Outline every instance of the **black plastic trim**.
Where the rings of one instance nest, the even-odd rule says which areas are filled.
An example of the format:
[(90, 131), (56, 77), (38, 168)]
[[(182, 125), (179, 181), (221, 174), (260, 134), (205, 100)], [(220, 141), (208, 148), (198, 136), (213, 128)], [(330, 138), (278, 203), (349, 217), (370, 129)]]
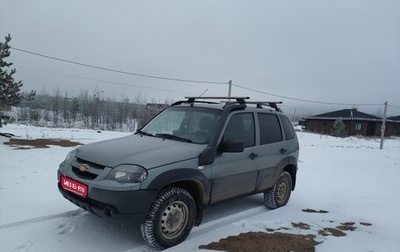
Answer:
[(170, 185), (182, 183), (194, 183), (199, 186), (200, 194), (200, 202), (202, 206), (209, 205), (210, 191), (211, 190), (209, 181), (202, 172), (198, 170), (186, 168), (182, 168), (180, 169), (176, 169), (164, 172), (157, 177), (151, 182), (147, 188), (151, 190), (156, 190), (158, 191), (167, 186)]

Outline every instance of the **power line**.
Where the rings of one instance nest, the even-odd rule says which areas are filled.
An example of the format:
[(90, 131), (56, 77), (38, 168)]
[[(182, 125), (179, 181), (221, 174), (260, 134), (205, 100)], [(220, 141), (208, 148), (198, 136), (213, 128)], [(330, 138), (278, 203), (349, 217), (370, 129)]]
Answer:
[(231, 84), (236, 87), (251, 91), (268, 95), (281, 98), (298, 101), (312, 103), (318, 104), (333, 105), (351, 106), (355, 105), (362, 106), (379, 106), (383, 104), (358, 104), (342, 103), (324, 102), (298, 98), (286, 96), (270, 93), (255, 89), (246, 87), (236, 84)]
[[(228, 82), (195, 80), (175, 78), (159, 76), (143, 74), (119, 70), (103, 67), (87, 64), (46, 55), (14, 47), (10, 47), (14, 50), (33, 55), (50, 59), (62, 62), (81, 66), (100, 70), (129, 75), (146, 78), (150, 78), (170, 81), (174, 81), (194, 83), (213, 84), (224, 85), (228, 85)], [(344, 103), (324, 102), (298, 98), (287, 96), (270, 93), (255, 89), (246, 87), (236, 84), (232, 84), (232, 85), (246, 90), (264, 94), (276, 97), (292, 100), (311, 103), (319, 104), (332, 105), (351, 106), (355, 105), (362, 106), (380, 106), (383, 104), (364, 104)], [(109, 83), (126, 86), (146, 88), (144, 87), (122, 83), (105, 81), (99, 80), (83, 77), (64, 74), (60, 74), (72, 77), (98, 81), (102, 82)], [(154, 88), (147, 88), (152, 89), (167, 91), (166, 90)], [(390, 105), (388, 106), (393, 107), (400, 108), (399, 106)]]
[(140, 77), (158, 79), (163, 80), (174, 81), (185, 82), (196, 83), (213, 84), (217, 84), (221, 85), (224, 84), (228, 84), (227, 82), (211, 81), (195, 80), (166, 77), (151, 75), (130, 72), (119, 70), (103, 67), (78, 62), (64, 59), (56, 57), (46, 55), (30, 51), (18, 48), (12, 47), (10, 48), (14, 49), (14, 50), (33, 55), (58, 61), (62, 62), (81, 66), (100, 70), (106, 71), (123, 74), (135, 76)]
[(173, 91), (166, 89), (157, 88), (140, 86), (141, 85), (136, 85), (118, 82), (110, 81), (103, 80), (86, 77), (77, 75), (68, 74), (57, 72), (45, 70), (36, 69), (36, 68), (29, 67), (18, 65), (17, 66), (19, 67), (32, 70), (35, 71), (53, 74), (70, 77), (75, 78), (83, 79), (86, 80), (99, 82), (106, 83), (123, 86), (130, 87), (135, 87), (139, 88), (156, 90), (161, 91), (177, 93), (174, 91)]

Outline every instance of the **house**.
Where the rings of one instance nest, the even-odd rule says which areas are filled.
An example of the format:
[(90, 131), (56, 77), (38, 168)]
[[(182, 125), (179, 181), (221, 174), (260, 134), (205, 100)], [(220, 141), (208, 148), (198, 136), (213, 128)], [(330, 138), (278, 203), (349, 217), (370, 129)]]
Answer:
[[(379, 117), (359, 111), (354, 108), (352, 109), (345, 109), (321, 114), (309, 117), (305, 117), (305, 130), (307, 131), (330, 135), (334, 133), (334, 122), (337, 120), (342, 120), (345, 127), (344, 132), (346, 136), (358, 135), (369, 136), (381, 136), (381, 128), (383, 119)], [(389, 136), (388, 126), (386, 127), (385, 136)]]

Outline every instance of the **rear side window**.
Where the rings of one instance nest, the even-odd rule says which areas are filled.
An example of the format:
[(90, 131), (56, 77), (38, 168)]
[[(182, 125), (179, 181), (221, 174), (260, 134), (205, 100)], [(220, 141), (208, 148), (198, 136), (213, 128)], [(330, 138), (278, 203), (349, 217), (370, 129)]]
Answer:
[(290, 140), (294, 138), (295, 137), (295, 133), (292, 125), (288, 118), (284, 117), (285, 116), (280, 116), (280, 120), (281, 119), (286, 140)]
[(277, 116), (273, 114), (269, 114), (259, 113), (258, 116), (260, 131), (260, 144), (263, 145), (278, 142), (283, 140), (282, 135), (282, 133), (279, 121)]

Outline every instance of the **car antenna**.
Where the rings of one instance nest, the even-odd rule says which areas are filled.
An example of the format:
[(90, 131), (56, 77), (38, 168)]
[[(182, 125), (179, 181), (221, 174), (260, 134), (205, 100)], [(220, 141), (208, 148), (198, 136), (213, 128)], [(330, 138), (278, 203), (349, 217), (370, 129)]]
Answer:
[(198, 95), (198, 98), (202, 97), (208, 90), (207, 88), (199, 97)]

